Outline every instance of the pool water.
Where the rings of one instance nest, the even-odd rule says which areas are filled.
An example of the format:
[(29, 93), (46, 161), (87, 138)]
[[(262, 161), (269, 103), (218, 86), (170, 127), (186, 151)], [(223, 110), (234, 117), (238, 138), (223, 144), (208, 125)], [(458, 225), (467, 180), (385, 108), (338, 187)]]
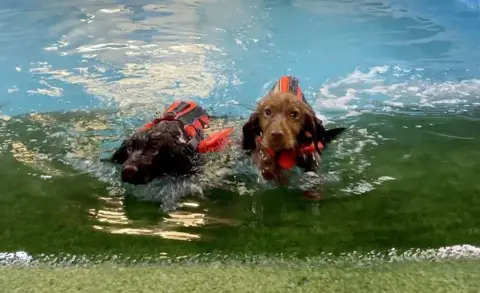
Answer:
[[(305, 255), (431, 248), (461, 244), (480, 245), (479, 131), (480, 121), (480, 16), (479, 3), (472, 0), (373, 1), (251, 0), (96, 1), (20, 0), (0, 3), (0, 61), (3, 69), (0, 75), (0, 190), (0, 251), (25, 251), (33, 255), (66, 253), (77, 254), (172, 255), (208, 253), (258, 255), (262, 254)], [(238, 130), (260, 97), (285, 73), (298, 77), (307, 98), (328, 127), (345, 126), (349, 130), (325, 152), (322, 173), (314, 178), (297, 176), (288, 188), (277, 188), (259, 180), (253, 168), (235, 147), (212, 157), (205, 175), (198, 178), (162, 180), (146, 187), (131, 187), (119, 182), (118, 168), (100, 162), (123, 138), (175, 99), (194, 99), (215, 115), (227, 115)], [(301, 196), (304, 188), (314, 188), (321, 192), (323, 201), (311, 201)]]

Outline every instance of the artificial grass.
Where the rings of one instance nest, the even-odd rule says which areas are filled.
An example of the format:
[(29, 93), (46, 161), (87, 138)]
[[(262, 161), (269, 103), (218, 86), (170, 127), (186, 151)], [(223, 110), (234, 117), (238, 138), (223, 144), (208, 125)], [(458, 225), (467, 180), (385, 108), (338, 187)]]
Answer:
[(3, 292), (15, 292), (22, 293), (33, 292), (38, 293), (101, 292), (105, 293), (136, 292), (273, 292), (277, 293), (286, 292), (396, 292), (400, 293), (437, 292), (477, 292), (480, 287), (480, 261), (465, 261), (432, 263), (426, 262), (411, 262), (381, 265), (369, 268), (335, 267), (303, 267), (288, 268), (284, 267), (209, 265), (130, 267), (104, 265), (86, 268), (70, 267), (0, 267), (0, 280)]

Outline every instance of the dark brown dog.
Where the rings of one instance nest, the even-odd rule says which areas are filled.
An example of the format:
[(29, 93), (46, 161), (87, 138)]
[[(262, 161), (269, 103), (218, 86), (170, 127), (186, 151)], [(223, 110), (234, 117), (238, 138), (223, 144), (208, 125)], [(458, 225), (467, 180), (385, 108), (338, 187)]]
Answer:
[[(302, 147), (313, 143), (316, 147), (320, 141), (324, 147), (343, 132), (346, 128), (336, 128), (329, 130), (325, 129), (321, 120), (317, 118), (313, 110), (304, 97), (298, 84), (298, 80), (289, 76), (281, 78), (268, 94), (258, 104), (256, 109), (247, 123), (243, 127), (242, 149), (250, 152), (255, 163), (262, 173), (265, 179), (272, 179), (281, 180), (282, 169), (278, 163), (278, 155), (284, 150), (296, 150), (296, 165), (300, 167), (305, 171), (316, 171), (318, 166), (317, 162), (322, 152), (317, 146), (316, 148), (317, 153), (301, 153)], [(275, 155), (273, 157), (266, 154), (268, 149), (272, 149)]]
[(196, 171), (196, 166), (200, 166), (202, 157), (197, 153), (191, 151), (187, 144), (189, 140), (189, 136), (184, 130), (184, 124), (178, 120), (171, 121), (162, 121), (158, 123), (150, 129), (137, 131), (130, 137), (122, 142), (121, 146), (116, 150), (112, 156), (111, 161), (122, 165), (121, 172), (121, 180), (127, 183), (136, 185), (141, 184), (146, 184), (159, 177), (166, 175), (176, 176), (181, 175), (187, 175)]
[[(192, 101), (176, 101), (160, 117), (147, 124), (141, 129), (137, 131), (130, 137), (122, 142), (121, 146), (115, 151), (109, 161), (122, 164), (121, 175), (122, 181), (133, 184), (146, 184), (159, 177), (166, 175), (178, 176), (189, 175), (198, 171), (204, 166), (205, 162), (203, 153), (211, 151), (216, 151), (228, 143), (228, 134), (221, 136), (212, 134), (207, 138), (205, 132), (211, 125), (212, 120), (205, 110)], [(218, 144), (212, 144), (213, 140)]]

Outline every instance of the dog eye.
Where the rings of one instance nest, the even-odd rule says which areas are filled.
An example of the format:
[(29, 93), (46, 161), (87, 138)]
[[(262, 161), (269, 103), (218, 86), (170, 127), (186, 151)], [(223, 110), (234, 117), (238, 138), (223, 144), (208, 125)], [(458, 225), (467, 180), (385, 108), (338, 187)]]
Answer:
[(270, 109), (265, 109), (264, 112), (265, 116), (268, 116), (272, 114), (270, 113), (272, 113)]
[(130, 146), (127, 147), (127, 152), (130, 153), (133, 151), (133, 148)]
[(299, 112), (297, 111), (293, 111), (290, 113), (291, 117), (294, 117), (292, 118), (297, 119), (299, 116)]
[(152, 148), (149, 148), (149, 151), (154, 154), (158, 153), (158, 149), (154, 147), (150, 147)]

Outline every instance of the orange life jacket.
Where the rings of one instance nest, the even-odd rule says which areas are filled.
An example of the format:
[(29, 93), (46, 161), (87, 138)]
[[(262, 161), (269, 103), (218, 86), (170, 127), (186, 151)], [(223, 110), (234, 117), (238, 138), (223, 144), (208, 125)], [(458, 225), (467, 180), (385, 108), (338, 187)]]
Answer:
[(187, 147), (193, 152), (203, 153), (220, 151), (222, 149), (227, 145), (231, 143), (229, 136), (232, 132), (234, 128), (228, 128), (212, 133), (206, 139), (204, 129), (209, 127), (211, 120), (207, 112), (193, 101), (176, 101), (165, 110), (161, 118), (156, 118), (146, 124), (142, 128), (142, 130), (148, 130), (161, 121), (168, 120), (176, 120), (180, 121), (185, 125), (184, 128), (190, 139), (187, 143)]
[(306, 104), (307, 102), (300, 87), (298, 79), (292, 76), (282, 76), (272, 88), (271, 91), (272, 92), (276, 91), (281, 92), (290, 92), (294, 94), (299, 98), (297, 99), (304, 101)]

